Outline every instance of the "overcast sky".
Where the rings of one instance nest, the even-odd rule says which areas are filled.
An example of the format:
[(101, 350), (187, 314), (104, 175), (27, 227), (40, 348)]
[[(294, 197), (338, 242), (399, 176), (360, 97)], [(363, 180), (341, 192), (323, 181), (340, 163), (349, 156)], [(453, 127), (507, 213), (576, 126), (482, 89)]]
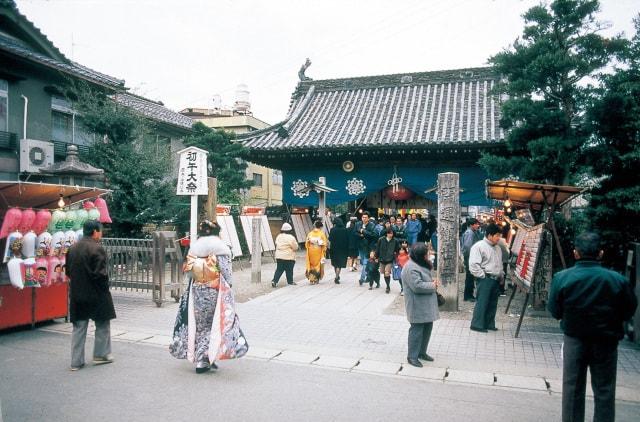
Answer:
[[(291, 94), (298, 80), (297, 72), (307, 57), (313, 62), (305, 74), (315, 79), (402, 73), (479, 66), (485, 65), (489, 56), (509, 46), (523, 30), (522, 13), (540, 1), (532, 0), (252, 0), (16, 0), (18, 7), (67, 57), (96, 70), (123, 79), (132, 91), (151, 99), (162, 101), (175, 111), (187, 107), (212, 107), (215, 94), (221, 95), (223, 104), (233, 104), (237, 84), (248, 84), (253, 116), (272, 124), (282, 120), (287, 112)], [(640, 11), (640, 0), (603, 0), (600, 18), (613, 24), (607, 33), (633, 33), (632, 17)]]

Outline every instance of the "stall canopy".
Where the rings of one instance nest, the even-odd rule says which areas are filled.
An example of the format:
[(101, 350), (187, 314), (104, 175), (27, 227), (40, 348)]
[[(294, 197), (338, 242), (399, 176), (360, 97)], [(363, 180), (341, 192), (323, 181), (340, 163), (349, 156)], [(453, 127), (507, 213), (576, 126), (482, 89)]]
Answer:
[(498, 181), (486, 181), (486, 191), (488, 199), (505, 200), (509, 199), (516, 207), (528, 207), (536, 209), (552, 206), (561, 206), (583, 192), (585, 190), (579, 187), (529, 183), (518, 181), (504, 180)]
[(111, 192), (110, 190), (93, 187), (74, 186), (55, 184), (24, 182), (6, 182), (4, 181), (0, 183), (0, 209), (12, 207), (29, 208), (56, 208), (61, 194), (63, 198), (66, 206), (88, 199), (94, 199)]

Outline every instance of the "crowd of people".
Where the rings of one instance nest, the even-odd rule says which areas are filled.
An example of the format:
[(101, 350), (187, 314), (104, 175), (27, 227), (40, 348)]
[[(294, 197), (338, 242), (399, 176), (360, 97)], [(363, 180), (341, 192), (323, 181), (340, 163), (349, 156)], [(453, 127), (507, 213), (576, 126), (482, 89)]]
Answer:
[[(594, 420), (615, 420), (615, 395), (618, 341), (624, 337), (623, 324), (631, 318), (637, 307), (637, 300), (629, 281), (619, 274), (601, 267), (600, 262), (604, 252), (598, 234), (587, 232), (576, 237), (574, 253), (576, 266), (554, 274), (547, 306), (552, 316), (560, 320), (564, 332), (562, 421), (584, 421), (587, 369), (591, 370), (591, 381), (594, 392)], [(388, 294), (392, 277), (398, 280), (405, 297), (406, 316), (409, 323), (407, 361), (411, 366), (422, 367), (422, 361), (435, 361), (427, 352), (434, 322), (439, 318), (437, 289), (440, 283), (432, 275), (435, 220), (429, 220), (424, 231), (419, 216), (414, 214), (404, 221), (398, 215), (375, 222), (364, 212), (360, 220), (350, 219), (346, 227), (338, 219), (327, 237), (319, 220), (306, 238), (306, 276), (312, 284), (318, 284), (323, 277), (327, 248), (336, 274), (334, 282), (340, 284), (340, 272), (351, 258), (351, 269), (357, 271), (356, 256), (362, 268), (359, 284), (380, 287), (380, 277), (384, 278)], [(231, 250), (219, 237), (221, 228), (216, 222), (204, 220), (199, 227), (200, 237), (191, 244), (184, 265), (187, 284), (178, 309), (169, 350), (175, 358), (186, 359), (195, 364), (195, 371), (200, 374), (216, 368), (215, 360), (240, 358), (246, 354), (249, 347), (236, 315), (232, 289)], [(112, 363), (110, 331), (110, 320), (116, 317), (109, 286), (105, 251), (100, 244), (103, 229), (99, 222), (84, 223), (82, 240), (71, 247), (67, 260), (71, 280), (69, 306), (73, 329), (71, 343), (71, 371), (77, 371), (85, 366), (84, 348), (89, 319), (94, 320), (96, 328), (93, 357), (94, 365)], [(470, 329), (479, 332), (498, 330), (495, 319), (499, 292), (504, 286), (508, 248), (503, 238), (503, 229), (491, 222), (482, 228), (478, 220), (470, 218), (460, 239), (466, 271), (464, 298), (475, 303)], [(274, 288), (284, 272), (288, 283), (293, 285), (293, 269), (298, 245), (290, 224), (284, 223), (276, 240), (277, 267), (272, 283)]]

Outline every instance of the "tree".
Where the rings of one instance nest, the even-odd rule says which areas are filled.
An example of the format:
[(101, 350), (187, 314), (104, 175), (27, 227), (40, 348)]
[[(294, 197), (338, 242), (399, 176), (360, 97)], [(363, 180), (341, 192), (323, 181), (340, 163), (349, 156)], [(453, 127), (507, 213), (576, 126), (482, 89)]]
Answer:
[(542, 4), (531, 8), (523, 15), (525, 26), (521, 38), (516, 40), (511, 48), (503, 51), (490, 58), (490, 62), (506, 80), (498, 86), (498, 91), (507, 97), (502, 106), (501, 126), (507, 130), (506, 151), (498, 154), (484, 154), (479, 162), (494, 179), (513, 176), (525, 181), (565, 184), (570, 182), (577, 166), (576, 159), (577, 153), (587, 138), (582, 120), (590, 88), (584, 86), (584, 81), (609, 63), (613, 53), (620, 49), (622, 41), (619, 37), (605, 38), (596, 33), (603, 27), (594, 19), (600, 5), (597, 0), (555, 0), (549, 5)]
[(114, 191), (108, 204), (114, 221), (111, 229), (116, 237), (138, 237), (144, 224), (179, 220), (188, 218), (188, 209), (179, 205), (175, 192), (175, 177), (167, 175), (167, 168), (172, 168), (173, 161), (169, 150), (158, 152), (145, 143), (145, 137), (150, 134), (151, 128), (145, 118), (130, 109), (115, 102), (104, 93), (77, 83), (71, 85), (68, 91), (68, 98), (73, 99), (85, 129), (97, 135), (97, 139), (90, 147), (89, 153), (82, 155), (83, 160), (105, 171), (107, 187)]
[(585, 147), (582, 156), (586, 165), (586, 172), (590, 173), (597, 182), (597, 186), (591, 191), (590, 202), (587, 213), (591, 223), (601, 234), (605, 243), (605, 259), (618, 268), (624, 268), (624, 253), (628, 242), (640, 239), (640, 227), (637, 223), (640, 219), (640, 186), (638, 182), (638, 170), (640, 166), (640, 15), (634, 20), (636, 33), (619, 56), (624, 67), (618, 67), (613, 74), (601, 76), (603, 84), (598, 97), (589, 111), (588, 116), (595, 134)]
[(245, 171), (247, 164), (240, 158), (246, 153), (246, 149), (241, 143), (233, 142), (234, 134), (221, 130), (215, 130), (197, 121), (193, 126), (193, 133), (184, 140), (185, 146), (194, 146), (208, 151), (208, 164), (212, 165), (209, 172), (210, 176), (217, 178), (218, 203), (239, 203), (241, 198), (240, 189), (247, 189), (252, 185), (251, 181), (246, 179)]

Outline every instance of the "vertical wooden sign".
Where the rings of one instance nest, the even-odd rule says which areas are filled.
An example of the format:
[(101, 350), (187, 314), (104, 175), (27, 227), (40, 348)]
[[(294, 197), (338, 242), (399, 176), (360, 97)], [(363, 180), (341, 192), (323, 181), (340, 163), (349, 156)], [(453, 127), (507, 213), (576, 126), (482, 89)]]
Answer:
[(446, 303), (442, 310), (453, 311), (458, 311), (458, 273), (460, 208), (459, 201), (459, 174), (447, 172), (438, 174), (437, 194), (438, 198), (438, 218), (437, 235), (438, 239), (437, 262), (437, 278), (440, 282), (439, 292), (445, 297)]
[(261, 283), (261, 262), (262, 258), (261, 237), (261, 218), (252, 218), (251, 235), (251, 239), (252, 244), (251, 255), (251, 279), (252, 283)]

